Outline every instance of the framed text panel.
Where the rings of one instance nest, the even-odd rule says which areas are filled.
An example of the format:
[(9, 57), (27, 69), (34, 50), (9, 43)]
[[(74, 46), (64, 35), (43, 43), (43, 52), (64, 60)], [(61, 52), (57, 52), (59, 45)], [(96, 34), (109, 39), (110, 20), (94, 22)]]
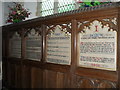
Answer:
[(47, 35), (46, 46), (46, 62), (54, 63), (57, 64), (61, 64), (70, 65), (71, 61), (71, 33), (69, 33), (65, 27), (63, 30), (62, 26), (58, 25), (53, 28), (55, 29), (48, 31), (51, 32)]
[(41, 59), (41, 50), (42, 42), (42, 38), (40, 34), (38, 33), (40, 32), (36, 32), (35, 29), (32, 29), (28, 35), (27, 39), (26, 40), (26, 59), (35, 60), (36, 61), (40, 61)]
[(79, 44), (80, 49), (79, 66), (84, 67), (99, 69), (114, 71), (116, 71), (116, 67), (117, 63), (116, 60), (117, 54), (116, 56), (117, 48), (117, 32), (112, 29), (111, 30), (108, 24), (104, 25), (103, 25), (97, 20), (96, 20), (92, 22), (89, 27), (85, 27), (83, 32), (80, 33), (80, 46)]
[(17, 31), (10, 40), (10, 57), (22, 58), (21, 57), (21, 38), (19, 34), (18, 33)]

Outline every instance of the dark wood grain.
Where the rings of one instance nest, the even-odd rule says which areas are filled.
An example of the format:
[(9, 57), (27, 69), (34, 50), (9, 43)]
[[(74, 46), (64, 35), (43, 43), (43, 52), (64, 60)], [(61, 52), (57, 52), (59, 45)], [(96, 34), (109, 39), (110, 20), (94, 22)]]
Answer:
[(23, 65), (22, 68), (22, 87), (20, 88), (31, 88), (31, 67), (29, 67), (25, 65)]
[(120, 89), (120, 54), (119, 56), (120, 52), (120, 34), (119, 36), (120, 32), (120, 7), (118, 10), (118, 24), (117, 29), (118, 27), (117, 39), (118, 37), (117, 43), (117, 47), (118, 45), (117, 50), (117, 63), (118, 75), (118, 81), (117, 85)]
[(42, 69), (34, 67), (32, 67), (31, 74), (31, 88), (43, 88), (43, 73)]

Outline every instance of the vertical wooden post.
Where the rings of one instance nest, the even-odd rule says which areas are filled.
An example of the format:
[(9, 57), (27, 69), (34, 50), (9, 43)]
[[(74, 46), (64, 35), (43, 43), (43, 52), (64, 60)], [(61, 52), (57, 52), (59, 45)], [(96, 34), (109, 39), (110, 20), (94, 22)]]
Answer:
[(72, 33), (71, 46), (71, 67), (70, 72), (71, 76), (70, 74), (71, 78), (71, 86), (70, 84), (71, 88), (75, 88), (75, 85), (73, 84), (75, 84), (74, 80), (75, 82), (75, 71), (76, 67), (77, 55), (76, 57), (77, 53), (77, 32), (76, 34), (77, 30), (77, 21), (76, 20), (72, 20)]
[(46, 44), (46, 26), (44, 25), (42, 25), (42, 63), (46, 62), (45, 61), (45, 57), (46, 55), (45, 56), (46, 52), (46, 46), (45, 48)]
[(118, 22), (117, 26), (118, 25), (117, 38), (117, 62), (118, 64), (117, 63), (118, 75), (118, 83), (117, 87), (120, 88), (120, 54), (119, 56), (120, 52), (120, 8), (118, 8), (118, 20), (117, 24)]
[[(3, 71), (3, 73), (6, 73), (2, 75), (5, 75), (5, 76), (2, 76), (6, 78), (3, 78), (3, 84), (5, 84), (6, 87), (8, 87), (9, 84), (9, 78), (8, 77), (9, 76), (9, 73), (8, 73), (8, 57), (9, 57), (9, 31), (6, 30), (6, 31), (4, 31), (4, 35), (3, 36), (4, 36), (5, 43), (4, 43), (5, 46), (4, 47), (5, 47), (5, 51), (4, 52), (5, 52), (5, 58), (3, 59), (3, 62), (4, 62), (4, 66), (2, 66), (4, 70), (4, 68), (6, 68), (5, 70), (7, 71)], [(5, 80), (7, 80), (5, 81)], [(5, 74), (6, 74), (6, 75)]]
[(42, 25), (42, 78), (43, 76), (42, 80), (43, 84), (42, 85), (44, 89), (45, 87), (45, 73), (44, 68), (46, 56), (46, 25)]

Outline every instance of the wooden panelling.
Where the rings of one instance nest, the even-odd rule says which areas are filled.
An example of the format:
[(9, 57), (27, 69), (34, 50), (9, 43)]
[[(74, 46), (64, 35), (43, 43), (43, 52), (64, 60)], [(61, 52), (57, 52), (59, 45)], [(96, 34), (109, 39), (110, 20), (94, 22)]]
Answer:
[(44, 79), (42, 80), (45, 80), (45, 88), (56, 88), (57, 82), (57, 72), (52, 71), (48, 70), (45, 70), (44, 73), (44, 77), (43, 75)]
[[(117, 81), (117, 73), (116, 72), (112, 72), (100, 70), (91, 69), (87, 68), (77, 68), (76, 70), (76, 74), (79, 75), (88, 76), (89, 77), (90, 76), (95, 78), (104, 79), (115, 81)], [(101, 73), (102, 73), (102, 74), (101, 75)]]
[(10, 63), (6, 64), (8, 65), (7, 68), (8, 71), (7, 72), (8, 75), (7, 76), (8, 87), (10, 87), (14, 88), (15, 86), (15, 64)]
[(45, 70), (43, 76), (44, 80), (43, 78), (44, 81), (43, 81), (45, 85), (44, 88), (65, 88), (66, 87), (65, 84), (65, 74), (60, 72), (56, 72), (48, 70)]
[(11, 86), (12, 83), (10, 82), (12, 81), (11, 76), (11, 71), (12, 73), (11, 68), (11, 67), (10, 63), (7, 63), (7, 72), (8, 76), (7, 74), (7, 80), (8, 86)]
[(14, 87), (15, 87), (15, 64), (11, 64), (10, 68), (11, 70), (11, 86)]
[(59, 88), (64, 88), (64, 74), (59, 72), (57, 72), (57, 83), (56, 87)]
[(7, 78), (8, 74), (8, 73), (7, 69), (8, 71), (7, 67), (7, 65), (8, 67), (7, 62), (5, 58), (3, 58), (4, 61), (2, 63), (2, 80), (3, 78), (2, 85), (5, 86), (6, 86), (8, 82)]
[(43, 70), (39, 68), (33, 67), (32, 66), (31, 75), (31, 87), (34, 88), (42, 88), (43, 84), (42, 81), (43, 83)]
[[(119, 55), (120, 51), (119, 46), (120, 48), (120, 35), (119, 31), (120, 25), (119, 26), (120, 20), (119, 21), (120, 14), (119, 16), (118, 12), (120, 8), (108, 8), (110, 9), (93, 10), (93, 11), (77, 13), (70, 15), (61, 16), (57, 17), (44, 19), (32, 20), (16, 24), (5, 26), (4, 26), (3, 30), (5, 30), (4, 35), (4, 41), (3, 45), (5, 46), (3, 50), (4, 54), (3, 55), (3, 60), (5, 60), (3, 63), (3, 78), (4, 86), (8, 87), (23, 88), (98, 88), (118, 88), (119, 85), (120, 87), (120, 59), (119, 61), (120, 56)], [(83, 29), (84, 26), (89, 26), (92, 21), (94, 21), (95, 20), (99, 20), (101, 21), (105, 24), (109, 24), (111, 29), (112, 28), (119, 33), (117, 33), (117, 49), (118, 47), (117, 54), (117, 70), (115, 71), (111, 71), (93, 68), (84, 67), (78, 66), (79, 56), (80, 52), (79, 51), (79, 34)], [(56, 25), (61, 25), (69, 22), (71, 25), (70, 24), (71, 42), (71, 61), (70, 65), (63, 65), (58, 63), (54, 63), (46, 62), (46, 46), (47, 26)], [(32, 28), (36, 28), (37, 27), (41, 27), (42, 46), (42, 50), (40, 55), (42, 55), (41, 61), (34, 61), (29, 59), (25, 59), (26, 49), (26, 39), (24, 36), (26, 31)], [(21, 58), (14, 58), (9, 56), (9, 42), (10, 32), (18, 31), (18, 29), (21, 33), (22, 42), (21, 45)], [(117, 23), (118, 21), (118, 25), (116, 26), (107, 22), (102, 21), (103, 19), (107, 19), (112, 20), (110, 19), (115, 17), (118, 18)], [(82, 26), (80, 28), (79, 25), (80, 22), (82, 22)], [(90, 21), (87, 24), (86, 21)]]
[(31, 67), (24, 65), (22, 67), (22, 88), (31, 88)]
[(21, 86), (21, 66), (18, 64), (16, 64), (15, 67), (15, 86), (16, 88), (20, 88)]
[(70, 66), (68, 65), (62, 65), (56, 64), (46, 63), (43, 67), (48, 70), (56, 71), (57, 73), (57, 71), (60, 72), (68, 72), (70, 70)]

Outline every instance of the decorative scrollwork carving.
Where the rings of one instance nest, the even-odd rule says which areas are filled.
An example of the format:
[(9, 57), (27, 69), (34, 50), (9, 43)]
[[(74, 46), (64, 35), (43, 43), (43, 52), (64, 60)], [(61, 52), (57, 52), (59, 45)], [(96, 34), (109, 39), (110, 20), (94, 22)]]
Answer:
[[(116, 28), (117, 22), (117, 18), (115, 17), (113, 18), (108, 18), (100, 20), (86, 21), (82, 22), (78, 22), (78, 30), (82, 31), (81, 32), (85, 33), (85, 30), (82, 29), (84, 29), (88, 30), (89, 29), (93, 29), (98, 28), (100, 32), (101, 31), (105, 31), (104, 32), (107, 30), (108, 31), (112, 31), (117, 30), (117, 26)], [(100, 29), (104, 29), (105, 30), (102, 30)], [(96, 24), (97, 27), (95, 27)], [(93, 27), (95, 28), (92, 28)], [(107, 29), (105, 29), (105, 28), (106, 28)], [(80, 29), (81, 29), (82, 30), (80, 30)]]
[(77, 76), (76, 80), (77, 78), (77, 86), (75, 87), (80, 88), (116, 88), (116, 83), (108, 80), (104, 80), (93, 78), (85, 77)]
[(95, 84), (94, 79), (89, 78), (85, 77), (78, 77), (77, 80), (77, 88), (95, 88)]
[(102, 20), (108, 22), (115, 24), (113, 25), (117, 25), (117, 18), (115, 17), (114, 18), (110, 18), (104, 19)]
[(116, 84), (113, 82), (105, 80), (99, 80), (98, 85), (97, 83), (97, 88), (116, 88)]
[(103, 25), (102, 22), (98, 21), (99, 20), (95, 20), (91, 23), (90, 24), (87, 28), (87, 26), (84, 26), (83, 31), (82, 29), (81, 33), (89, 33), (98, 32), (103, 33), (104, 31), (104, 33), (109, 31), (113, 31), (112, 27), (111, 29), (109, 25), (110, 24), (107, 24)]

